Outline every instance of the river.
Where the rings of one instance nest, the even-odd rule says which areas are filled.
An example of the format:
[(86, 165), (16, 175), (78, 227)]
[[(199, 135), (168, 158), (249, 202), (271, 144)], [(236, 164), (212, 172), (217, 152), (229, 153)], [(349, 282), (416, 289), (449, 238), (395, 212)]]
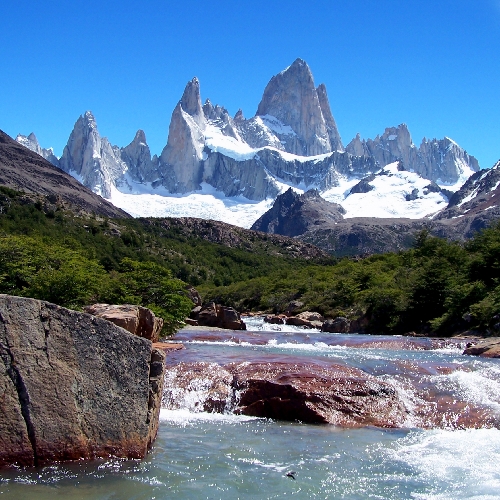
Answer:
[(3, 471), (0, 476), (0, 499), (161, 499), (174, 498), (191, 499), (310, 498), (333, 499), (500, 499), (500, 361), (462, 356), (463, 342), (434, 342), (424, 339), (378, 336), (323, 334), (317, 331), (263, 324), (260, 319), (247, 319), (248, 332), (209, 332), (183, 329), (174, 340), (185, 344), (185, 349), (169, 354), (168, 363), (170, 373), (180, 363), (199, 361), (216, 364), (240, 361), (288, 359), (341, 363), (358, 368), (392, 385), (408, 408), (406, 419), (396, 428), (359, 427), (353, 428), (279, 421), (232, 414), (229, 403), (224, 413), (206, 413), (201, 410), (207, 387), (203, 380), (187, 394), (167, 376), (159, 434), (152, 452), (145, 461), (116, 460), (58, 465), (39, 469)]

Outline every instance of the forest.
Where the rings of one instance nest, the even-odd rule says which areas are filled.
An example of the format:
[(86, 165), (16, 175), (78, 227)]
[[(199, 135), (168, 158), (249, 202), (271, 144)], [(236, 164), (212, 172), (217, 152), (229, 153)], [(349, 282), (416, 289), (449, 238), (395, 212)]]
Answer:
[(181, 327), (192, 306), (186, 292), (187, 286), (195, 286), (205, 301), (215, 301), (243, 312), (256, 311), (282, 313), (293, 299), (303, 304), (301, 310), (316, 311), (329, 318), (364, 319), (365, 333), (403, 334), (410, 333), (445, 336), (468, 331), (485, 335), (498, 335), (500, 325), (500, 224), (485, 230), (465, 243), (451, 242), (431, 236), (425, 231), (417, 234), (411, 250), (359, 258), (299, 258), (281, 253), (260, 239), (244, 248), (233, 248), (204, 240), (194, 235), (187, 237), (174, 229), (166, 230), (155, 219), (109, 219), (90, 214), (76, 214), (70, 210), (47, 208), (43, 198), (31, 199), (11, 189), (0, 187), (0, 293), (37, 298), (78, 310), (91, 303), (131, 303), (149, 307), (165, 320), (164, 335), (171, 334)]

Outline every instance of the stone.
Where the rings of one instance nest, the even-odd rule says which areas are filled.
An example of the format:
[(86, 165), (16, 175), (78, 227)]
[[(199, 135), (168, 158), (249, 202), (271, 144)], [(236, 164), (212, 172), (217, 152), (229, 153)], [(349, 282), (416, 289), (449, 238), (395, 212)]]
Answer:
[(60, 461), (116, 457), (143, 458), (156, 436), (163, 377), (163, 354), (152, 349), (151, 341), (134, 335), (104, 319), (70, 310), (40, 300), (0, 295), (0, 386), (4, 395), (0, 411), (0, 465), (38, 466)]
[(323, 322), (324, 320), (323, 316), (320, 313), (308, 311), (304, 311), (296, 315), (296, 318), (298, 318), (311, 322), (315, 321), (318, 322)]
[(271, 324), (285, 324), (286, 319), (286, 315), (266, 315), (264, 318), (264, 322)]
[[(330, 152), (339, 146), (340, 139), (329, 106), (325, 87), (320, 87), (321, 101), (316, 88), (311, 71), (306, 62), (301, 59), (296, 59), (288, 68), (273, 77), (267, 85), (257, 111), (256, 115), (263, 118), (284, 145), (287, 152), (302, 156), (318, 155)], [(333, 149), (330, 140), (331, 135), (335, 137), (336, 143)], [(327, 113), (328, 125), (323, 112)]]
[(150, 309), (139, 306), (125, 304), (124, 305), (95, 304), (84, 308), (85, 312), (105, 319), (123, 328), (137, 336), (146, 338), (154, 342), (158, 342), (163, 325), (163, 319), (156, 316)]
[(268, 363), (243, 361), (222, 365), (206, 362), (181, 362), (168, 368), (165, 383), (165, 390), (162, 407), (172, 409), (189, 407), (193, 411), (214, 411), (222, 413), (232, 412), (245, 415), (308, 423), (327, 423), (347, 427), (374, 425), (380, 427), (403, 427), (407, 417), (405, 406), (392, 386), (358, 369), (336, 364), (328, 365), (312, 362), (302, 363), (273, 361)]
[(298, 194), (291, 187), (285, 192), (277, 197), (272, 207), (253, 224), (251, 229), (253, 230), (293, 237), (299, 236), (305, 233), (312, 227), (325, 224), (323, 225), (335, 224), (343, 219), (343, 215), (345, 211), (340, 205), (326, 201), (322, 198), (317, 190), (310, 190), (303, 194)]
[(356, 156), (372, 156), (381, 168), (398, 160), (406, 170), (415, 172), (428, 179), (434, 181), (438, 180), (450, 184), (455, 184), (465, 168), (476, 172), (480, 169), (477, 160), (449, 138), (428, 140), (424, 138), (419, 148), (414, 145), (410, 133), (405, 123), (398, 126), (386, 128), (383, 134), (374, 139), (362, 140), (358, 134), (346, 147), (346, 152)]
[(158, 178), (158, 158), (152, 159), (150, 149), (146, 141), (146, 137), (144, 131), (138, 130), (133, 140), (128, 146), (121, 148), (120, 153), (121, 160), (127, 165), (128, 169), (127, 171), (132, 179), (140, 183), (153, 182)]
[(38, 154), (28, 149), (0, 130), (0, 185), (24, 192), (26, 196), (35, 197), (49, 197), (53, 205), (59, 200), (61, 204), (60, 208), (86, 214), (92, 213), (102, 216), (124, 218), (130, 217), (127, 213), (113, 205), (84, 186), (73, 177), (55, 166)]
[(467, 355), (472, 355), (490, 358), (500, 358), (500, 338), (489, 338), (468, 344), (466, 348), (463, 353)]
[(232, 308), (223, 306), (218, 306), (217, 310), (218, 324), (221, 328), (236, 330), (245, 330), (247, 325), (242, 321), (238, 312)]
[(321, 331), (331, 333), (349, 333), (350, 329), (351, 322), (347, 318), (343, 317), (338, 317), (334, 319), (328, 319), (322, 324)]
[(195, 308), (192, 310), (191, 319), (196, 320), (199, 326), (215, 327), (220, 328), (236, 330), (245, 330), (247, 325), (242, 321), (238, 312), (232, 308), (223, 306), (211, 302), (206, 304), (205, 304), (200, 308)]
[(53, 166), (59, 167), (59, 160), (54, 154), (52, 149), (42, 148), (39, 143), (34, 133), (30, 133), (28, 137), (21, 134), (18, 134), (15, 139), (20, 144), (41, 156), (45, 159), (49, 161)]
[(226, 370), (234, 374), (233, 387), (241, 393), (236, 412), (246, 415), (311, 423), (327, 423), (349, 427), (372, 425), (383, 427), (398, 427), (405, 420), (405, 408), (393, 387), (360, 370), (339, 365), (324, 366), (313, 362), (299, 364), (282, 362), (264, 363), (237, 363), (226, 366)]

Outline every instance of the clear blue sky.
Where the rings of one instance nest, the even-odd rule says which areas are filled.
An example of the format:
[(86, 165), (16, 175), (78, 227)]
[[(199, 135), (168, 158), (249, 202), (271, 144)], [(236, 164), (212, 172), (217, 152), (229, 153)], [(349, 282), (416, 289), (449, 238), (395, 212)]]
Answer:
[(94, 112), (101, 135), (107, 136), (113, 145), (127, 146), (139, 128), (144, 130), (152, 152), (159, 154), (166, 143), (171, 114), (188, 80), (195, 76), (200, 79), (202, 98), (223, 105), (232, 115), (241, 107), (246, 117), (254, 115), (268, 79), (300, 57), (308, 62), (317, 84), (326, 83), (332, 110), (345, 145), (359, 132), (363, 138), (373, 138), (387, 127), (406, 122), (417, 146), (423, 138), (450, 136), (478, 159), (482, 168), (491, 167), (500, 157), (500, 0), (321, 0), (313, 1), (278, 0), (164, 1), (53, 0), (45, 2), (28, 0), (21, 2), (3, 2), (0, 17), (1, 64), (0, 93), (0, 128), (10, 135), (35, 133), (43, 147), (53, 147), (59, 157), (78, 116), (88, 110)]

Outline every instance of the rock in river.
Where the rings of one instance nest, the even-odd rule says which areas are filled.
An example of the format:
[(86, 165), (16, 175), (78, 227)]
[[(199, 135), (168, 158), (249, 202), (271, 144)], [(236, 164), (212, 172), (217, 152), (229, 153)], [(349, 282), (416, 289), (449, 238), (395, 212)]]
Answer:
[(70, 310), (40, 300), (0, 295), (0, 466), (15, 464), (22, 466), (41, 465), (56, 461), (87, 459), (112, 456), (134, 458), (143, 458), (156, 435), (163, 380), (164, 353), (152, 348), (151, 341), (134, 335), (103, 319)]

